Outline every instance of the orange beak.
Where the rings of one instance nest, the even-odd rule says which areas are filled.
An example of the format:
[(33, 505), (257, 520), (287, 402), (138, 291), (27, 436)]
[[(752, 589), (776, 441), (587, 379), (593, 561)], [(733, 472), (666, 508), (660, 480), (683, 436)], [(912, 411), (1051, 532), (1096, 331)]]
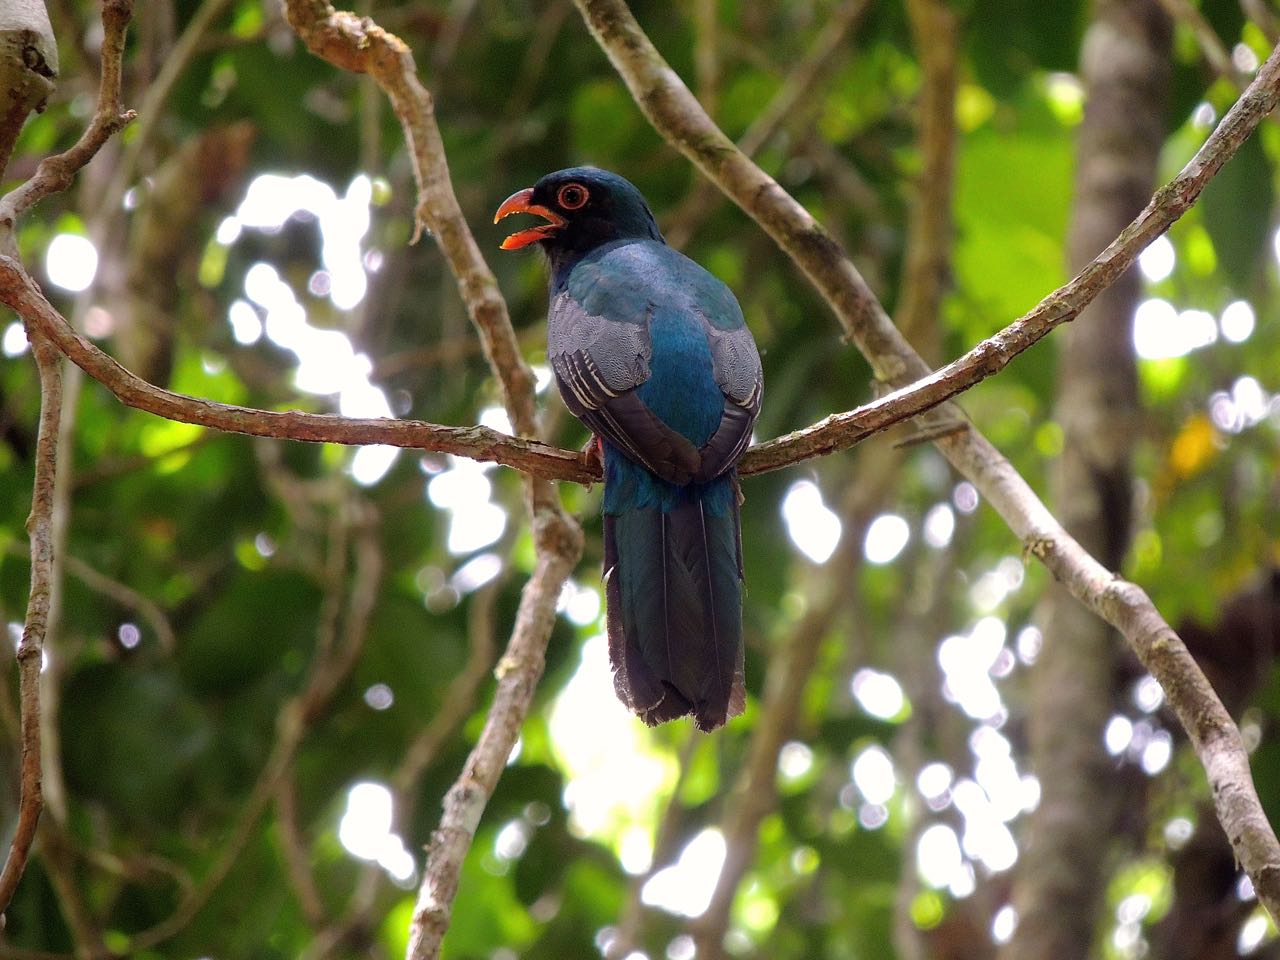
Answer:
[(532, 203), (533, 188), (526, 188), (511, 195), (500, 205), (494, 216), (494, 224), (513, 213), (529, 213), (542, 217), (549, 222), (510, 235), (501, 244), (502, 250), (516, 250), (551, 236), (566, 223), (565, 218), (546, 207)]

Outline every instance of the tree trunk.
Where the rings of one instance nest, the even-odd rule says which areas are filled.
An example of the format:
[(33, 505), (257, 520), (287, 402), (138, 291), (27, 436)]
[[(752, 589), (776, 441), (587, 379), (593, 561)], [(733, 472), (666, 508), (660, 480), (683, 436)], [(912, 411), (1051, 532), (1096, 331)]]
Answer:
[[(1020, 921), (1003, 957), (1085, 958), (1090, 954), (1106, 884), (1108, 844), (1120, 807), (1114, 764), (1104, 750), (1103, 730), (1111, 714), (1121, 645), (1109, 627), (1073, 600), (1064, 588), (1056, 587), (1047, 594), (1038, 618), (1046, 640), (1031, 681), (1029, 728), (1033, 767), (1042, 784), (1041, 803), (1031, 817), (1013, 899)], [(1088, 262), (1142, 209), (1152, 191), (1158, 154), (1164, 138), (1170, 25), (1157, 0), (1098, 0), (1082, 46), (1081, 72), (1086, 88), (1086, 113), (1079, 133), (1075, 204), (1068, 245), (1072, 270)], [(1129, 542), (1131, 521), (1131, 449), (1137, 435), (1138, 391), (1131, 335), (1132, 317), (1141, 292), (1138, 274), (1132, 269), (1062, 332), (1056, 415), (1064, 434), (1064, 449), (1052, 478), (1056, 514), (1082, 545), (1112, 569), (1119, 569)]]

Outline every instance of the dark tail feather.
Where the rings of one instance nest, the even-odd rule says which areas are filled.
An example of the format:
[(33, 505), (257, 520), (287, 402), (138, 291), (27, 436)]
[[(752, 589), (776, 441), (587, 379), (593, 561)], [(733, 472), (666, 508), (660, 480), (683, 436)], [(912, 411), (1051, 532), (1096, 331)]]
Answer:
[(651, 725), (692, 713), (700, 730), (712, 730), (742, 711), (745, 701), (742, 670), (741, 605), (741, 573), (736, 488), (729, 507), (717, 516), (695, 501), (670, 510), (638, 509), (604, 516), (607, 623), (615, 684), (619, 698)]

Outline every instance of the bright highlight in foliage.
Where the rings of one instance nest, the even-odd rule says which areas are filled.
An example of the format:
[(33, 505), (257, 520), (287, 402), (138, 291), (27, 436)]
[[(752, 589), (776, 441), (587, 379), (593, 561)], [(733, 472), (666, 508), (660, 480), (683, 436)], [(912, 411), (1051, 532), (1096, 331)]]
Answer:
[(910, 538), (910, 528), (905, 518), (895, 514), (883, 514), (872, 521), (867, 530), (864, 545), (864, 554), (869, 562), (880, 565), (887, 564), (896, 558), (906, 546)]
[(838, 516), (825, 505), (820, 489), (810, 480), (801, 480), (793, 484), (783, 500), (782, 512), (791, 540), (799, 550), (816, 563), (823, 564), (830, 558), (839, 542), (841, 534), (841, 522)]
[(723, 834), (718, 829), (710, 828), (702, 831), (687, 844), (676, 863), (657, 872), (643, 887), (642, 900), (646, 905), (659, 907), (669, 912), (689, 917), (697, 917), (704, 913), (709, 905), (726, 856), (726, 846)]
[(98, 263), (98, 253), (91, 241), (81, 235), (64, 233), (56, 236), (51, 240), (46, 250), (45, 263), (46, 273), (51, 283), (67, 291), (78, 292), (85, 290), (91, 285), (95, 277)]
[(384, 785), (372, 782), (362, 782), (354, 785), (348, 792), (346, 810), (339, 824), (338, 833), (339, 840), (347, 851), (360, 859), (377, 862), (395, 879), (403, 883), (411, 880), (415, 871), (414, 859), (407, 851), (400, 836), (391, 832), (393, 813), (391, 793)]

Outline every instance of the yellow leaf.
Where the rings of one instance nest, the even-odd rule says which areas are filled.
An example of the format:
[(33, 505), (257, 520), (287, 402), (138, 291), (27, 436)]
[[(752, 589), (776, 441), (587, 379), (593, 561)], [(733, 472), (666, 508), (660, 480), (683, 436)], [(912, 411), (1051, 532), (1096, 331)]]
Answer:
[(1206, 415), (1198, 413), (1188, 418), (1171, 445), (1169, 453), (1169, 464), (1177, 476), (1184, 478), (1192, 476), (1201, 471), (1216, 455), (1218, 451), (1216, 432)]

